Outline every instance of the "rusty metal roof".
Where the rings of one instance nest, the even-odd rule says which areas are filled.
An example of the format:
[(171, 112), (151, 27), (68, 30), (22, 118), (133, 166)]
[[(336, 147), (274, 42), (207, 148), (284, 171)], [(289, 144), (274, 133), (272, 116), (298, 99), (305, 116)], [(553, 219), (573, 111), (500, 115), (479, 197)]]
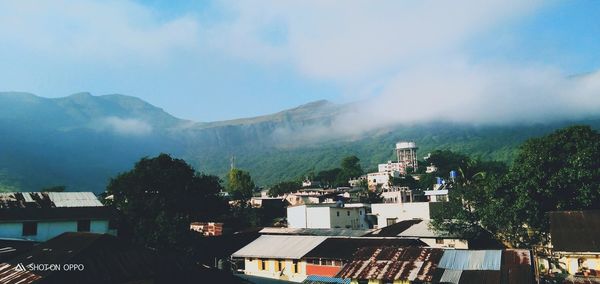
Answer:
[[(104, 234), (82, 233), (65, 233), (44, 243), (39, 244), (27, 252), (0, 264), (0, 283), (13, 284), (24, 284), (39, 281), (46, 283), (90, 283), (94, 284), (107, 283), (178, 283), (210, 276), (210, 271), (201, 271), (194, 263), (189, 261), (182, 256), (165, 252), (159, 252), (145, 248), (135, 246), (114, 236)], [(52, 271), (27, 271), (30, 264), (82, 264), (85, 268), (81, 271), (56, 270)], [(211, 283), (230, 283), (224, 275), (213, 275), (222, 281), (209, 282)], [(20, 264), (25, 267), (26, 271), (18, 271), (15, 267)]]
[(552, 244), (555, 251), (576, 252), (600, 252), (600, 210), (591, 210), (587, 211), (560, 211), (548, 213), (550, 221), (550, 231)]
[(305, 255), (304, 258), (323, 258), (328, 259), (351, 260), (354, 254), (358, 249), (368, 247), (424, 247), (428, 244), (416, 239), (405, 239), (365, 238), (367, 237), (353, 238), (333, 237), (327, 239)]
[(363, 279), (373, 279), (391, 281), (399, 279), (413, 281), (432, 281), (433, 277), (433, 273), (443, 254), (443, 250), (428, 248), (411, 248), (372, 247), (359, 249), (355, 255), (355, 260), (344, 267), (337, 276), (342, 278)]
[(510, 250), (500, 251), (496, 250), (476, 251), (430, 248), (417, 248), (413, 247), (405, 248), (371, 247), (360, 249), (356, 252), (352, 261), (341, 270), (337, 277), (364, 280), (374, 280), (393, 281), (397, 280), (430, 282), (437, 283), (532, 283), (533, 278), (530, 253), (526, 250)]

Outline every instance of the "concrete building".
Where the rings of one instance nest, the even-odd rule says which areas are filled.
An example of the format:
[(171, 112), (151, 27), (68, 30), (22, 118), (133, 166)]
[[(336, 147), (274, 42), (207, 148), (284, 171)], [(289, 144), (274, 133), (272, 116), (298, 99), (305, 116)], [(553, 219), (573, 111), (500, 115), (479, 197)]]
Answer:
[(413, 198), (412, 191), (407, 187), (392, 186), (388, 188), (382, 188), (381, 195), (383, 199), (383, 203), (401, 203), (412, 202)]
[(232, 258), (244, 258), (244, 274), (274, 279), (301, 282), (307, 277), (306, 261), (302, 259), (305, 255), (327, 239), (327, 237), (319, 236), (292, 236), (270, 235), (263, 235), (254, 241), (232, 254)]
[(112, 216), (112, 210), (102, 204), (92, 192), (13, 192), (11, 193), (0, 193), (0, 238), (8, 238), (29, 240), (39, 242), (46, 241), (66, 232), (77, 232), (110, 233), (117, 234), (109, 228), (109, 221)]
[(377, 217), (377, 228), (382, 228), (405, 220), (420, 219), (431, 219), (431, 208), (432, 203), (428, 202), (414, 202), (412, 203), (387, 203), (371, 204), (371, 214)]
[(559, 273), (565, 273), (569, 275), (567, 279), (568, 283), (600, 283), (600, 210), (588, 210), (586, 211), (557, 211), (548, 213), (550, 224), (550, 240), (551, 244), (547, 247), (539, 250), (536, 254), (541, 267), (540, 272), (543, 278), (553, 279), (551, 275)]
[(287, 219), (289, 228), (336, 228), (359, 229), (369, 229), (369, 224), (366, 217), (368, 205), (362, 204), (348, 204), (344, 205), (336, 204), (315, 204), (311, 205), (307, 205), (291, 206), (287, 208)]

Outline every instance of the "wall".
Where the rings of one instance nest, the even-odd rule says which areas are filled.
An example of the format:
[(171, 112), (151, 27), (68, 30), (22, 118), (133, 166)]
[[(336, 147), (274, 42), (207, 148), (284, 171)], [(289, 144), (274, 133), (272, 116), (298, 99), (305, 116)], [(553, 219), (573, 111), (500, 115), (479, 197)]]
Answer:
[(306, 206), (289, 206), (291, 207), (287, 207), (287, 217), (288, 227), (291, 228), (305, 228), (306, 226)]
[[(38, 222), (37, 229), (37, 235), (33, 236), (22, 236), (22, 228), (23, 224), (22, 222), (0, 223), (0, 237), (7, 238), (29, 239), (30, 240), (42, 242), (55, 237), (66, 232), (77, 232), (77, 221), (50, 221), (46, 222)], [(90, 232), (97, 233), (108, 233), (108, 220), (92, 220), (90, 223)]]
[(456, 239), (442, 239), (442, 243), (441, 244), (437, 243), (435, 238), (418, 238), (422, 241), (426, 243), (429, 247), (436, 248), (449, 248), (464, 249), (468, 249), (468, 243), (466, 240)]
[[(278, 270), (276, 270), (276, 262), (280, 260), (272, 259), (245, 258), (245, 266), (244, 273), (248, 275), (252, 275), (274, 279), (284, 280), (296, 282), (302, 282), (306, 277), (306, 262), (302, 261), (297, 261), (297, 267), (298, 269), (296, 273), (292, 273), (291, 268), (294, 260), (282, 260), (282, 267)], [(260, 259), (265, 262), (265, 269), (260, 271), (258, 265)]]
[(330, 207), (326, 206), (319, 206), (315, 207), (307, 207), (307, 228), (332, 228), (332, 223), (333, 219), (329, 218), (330, 214)]
[[(368, 225), (365, 219), (366, 209), (362, 207), (345, 207), (341, 208), (337, 207), (332, 207), (329, 213), (331, 224), (330, 223), (331, 228), (341, 228), (364, 229), (368, 229)], [(337, 215), (339, 211), (339, 216)]]
[(396, 222), (413, 219), (430, 219), (429, 208), (429, 202), (415, 202), (413, 203), (380, 203), (371, 205), (372, 214), (377, 216), (378, 221), (377, 228), (381, 228), (387, 226), (387, 218), (397, 218)]

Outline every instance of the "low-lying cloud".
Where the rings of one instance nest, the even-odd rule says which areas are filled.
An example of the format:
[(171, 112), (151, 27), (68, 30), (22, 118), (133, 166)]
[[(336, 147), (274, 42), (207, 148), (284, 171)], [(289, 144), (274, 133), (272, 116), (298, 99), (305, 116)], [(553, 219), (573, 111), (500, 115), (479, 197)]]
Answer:
[(138, 119), (132, 118), (121, 118), (113, 116), (102, 118), (98, 123), (98, 127), (100, 130), (109, 131), (122, 135), (126, 135), (139, 136), (147, 135), (151, 133), (153, 129), (151, 125), (144, 121)]

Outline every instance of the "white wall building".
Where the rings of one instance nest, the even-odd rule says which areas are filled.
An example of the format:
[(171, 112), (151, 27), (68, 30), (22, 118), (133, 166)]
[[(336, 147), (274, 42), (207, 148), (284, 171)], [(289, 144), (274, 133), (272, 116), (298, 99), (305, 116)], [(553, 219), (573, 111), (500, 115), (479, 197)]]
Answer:
[(307, 205), (291, 206), (287, 208), (287, 219), (289, 228), (337, 228), (360, 229), (368, 229), (369, 227), (368, 223), (366, 220), (367, 207), (363, 204), (356, 206), (349, 204), (343, 207), (336, 206), (336, 204), (317, 204), (315, 205)]
[(109, 221), (112, 213), (110, 209), (102, 204), (92, 192), (13, 192), (11, 193), (0, 193), (0, 238), (19, 239), (42, 242), (67, 232), (115, 233), (109, 229)]
[(371, 214), (377, 216), (377, 228), (381, 228), (401, 221), (415, 219), (430, 219), (430, 202), (415, 202), (413, 203), (387, 203), (371, 204)]

